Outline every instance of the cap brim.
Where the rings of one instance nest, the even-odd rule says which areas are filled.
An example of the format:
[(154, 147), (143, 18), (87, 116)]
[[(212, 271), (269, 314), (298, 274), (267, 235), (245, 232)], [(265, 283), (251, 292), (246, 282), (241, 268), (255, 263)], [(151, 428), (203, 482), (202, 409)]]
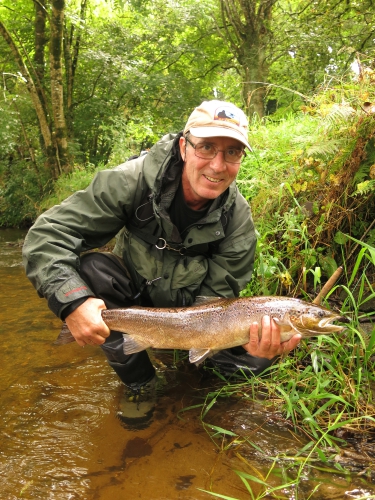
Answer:
[(229, 137), (237, 140), (245, 146), (251, 151), (253, 150), (242, 134), (232, 129), (224, 127), (193, 127), (188, 131), (194, 136), (199, 138), (220, 137)]

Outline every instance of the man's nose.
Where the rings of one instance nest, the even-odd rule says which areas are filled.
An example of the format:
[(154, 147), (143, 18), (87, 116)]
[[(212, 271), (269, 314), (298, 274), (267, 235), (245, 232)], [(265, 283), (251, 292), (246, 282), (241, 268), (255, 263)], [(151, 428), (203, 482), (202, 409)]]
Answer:
[(216, 171), (222, 171), (226, 169), (226, 163), (224, 157), (224, 151), (218, 151), (218, 152), (214, 158), (210, 161), (210, 167)]

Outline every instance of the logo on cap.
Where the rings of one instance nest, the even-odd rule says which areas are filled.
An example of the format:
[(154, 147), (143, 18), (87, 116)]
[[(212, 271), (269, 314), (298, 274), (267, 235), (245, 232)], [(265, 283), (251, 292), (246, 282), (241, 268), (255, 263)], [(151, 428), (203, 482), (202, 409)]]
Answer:
[(214, 120), (228, 121), (238, 126), (240, 126), (240, 119), (238, 115), (237, 115), (233, 112), (233, 108), (229, 107), (220, 107), (215, 110), (214, 116)]

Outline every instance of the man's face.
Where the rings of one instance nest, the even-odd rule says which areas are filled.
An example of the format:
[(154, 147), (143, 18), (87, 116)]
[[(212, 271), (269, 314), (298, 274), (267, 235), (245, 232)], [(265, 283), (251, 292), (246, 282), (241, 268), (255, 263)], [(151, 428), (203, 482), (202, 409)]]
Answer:
[(203, 208), (208, 201), (217, 198), (226, 190), (236, 177), (241, 163), (232, 163), (225, 161), (223, 151), (229, 148), (243, 149), (243, 145), (235, 139), (223, 137), (197, 138), (190, 134), (187, 139), (196, 146), (200, 144), (214, 145), (219, 151), (213, 159), (203, 159), (196, 156), (194, 147), (183, 137), (180, 138), (180, 151), (185, 163), (182, 175), (182, 184), (185, 201), (191, 208), (196, 209)]

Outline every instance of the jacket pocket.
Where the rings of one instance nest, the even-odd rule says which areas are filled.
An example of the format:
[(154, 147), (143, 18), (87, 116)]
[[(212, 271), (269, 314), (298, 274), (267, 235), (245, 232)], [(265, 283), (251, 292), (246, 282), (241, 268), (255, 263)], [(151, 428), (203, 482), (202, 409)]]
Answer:
[(185, 257), (176, 262), (173, 271), (171, 282), (171, 289), (178, 289), (188, 287), (195, 284), (200, 286), (206, 275), (208, 270), (208, 264), (207, 259), (203, 256), (197, 256), (192, 258)]

